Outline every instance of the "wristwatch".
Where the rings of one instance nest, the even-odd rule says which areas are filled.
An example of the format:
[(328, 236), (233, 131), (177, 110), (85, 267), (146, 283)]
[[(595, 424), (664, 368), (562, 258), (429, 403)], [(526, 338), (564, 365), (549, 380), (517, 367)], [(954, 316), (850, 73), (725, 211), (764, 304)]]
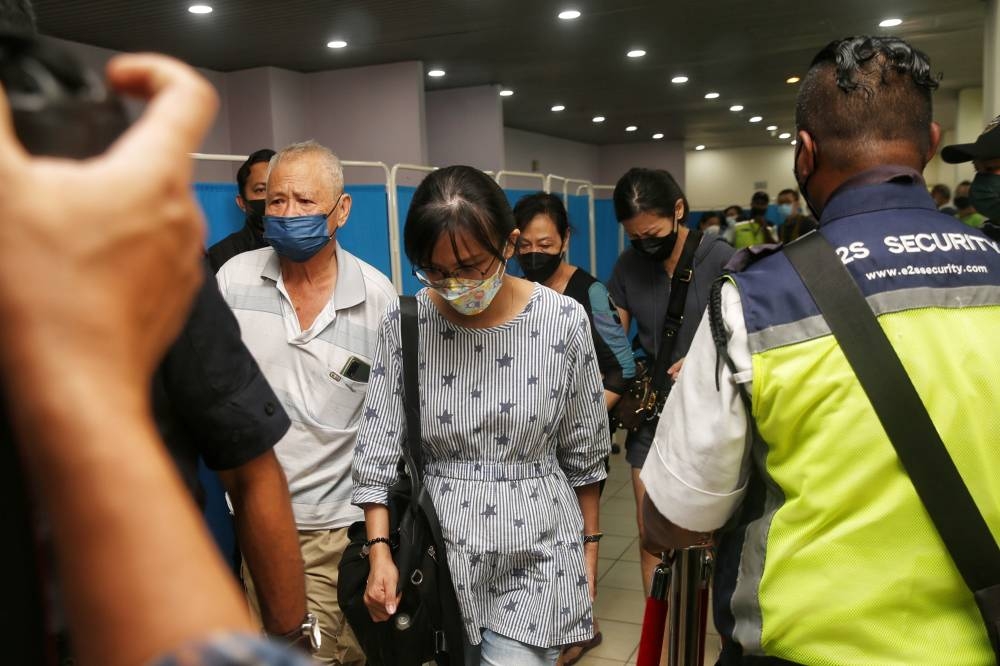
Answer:
[(305, 649), (308, 645), (308, 651), (314, 654), (320, 649), (322, 642), (322, 637), (319, 624), (318, 619), (313, 613), (307, 612), (300, 626), (286, 634), (274, 637), (279, 640), (286, 643), (290, 646)]
[(588, 535), (584, 535), (583, 540), (584, 543), (598, 543), (602, 538), (604, 536), (602, 532), (598, 532)]

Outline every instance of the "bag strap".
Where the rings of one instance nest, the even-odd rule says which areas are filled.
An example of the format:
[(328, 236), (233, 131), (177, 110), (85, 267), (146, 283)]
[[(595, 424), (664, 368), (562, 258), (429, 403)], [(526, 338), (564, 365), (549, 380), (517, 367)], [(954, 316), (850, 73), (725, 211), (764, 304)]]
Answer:
[(858, 286), (825, 238), (815, 231), (786, 246), (785, 253), (815, 301), (872, 405), (901, 462), (965, 582), (974, 593), (1000, 585), (1000, 548), (969, 492), (905, 369)]
[(418, 370), (418, 352), (419, 340), (417, 299), (413, 296), (401, 295), (399, 299), (400, 307), (400, 323), (403, 369), (403, 397), (407, 431), (405, 446), (415, 469), (410, 472), (416, 475), (415, 481), (419, 482), (422, 478), (423, 463)]
[(677, 335), (684, 319), (684, 308), (689, 287), (693, 277), (693, 259), (702, 237), (702, 232), (698, 230), (689, 230), (687, 237), (672, 278), (666, 320), (662, 331), (660, 344), (655, 357), (652, 379), (653, 390), (659, 395), (667, 385), (667, 373), (670, 363), (670, 357), (677, 341)]

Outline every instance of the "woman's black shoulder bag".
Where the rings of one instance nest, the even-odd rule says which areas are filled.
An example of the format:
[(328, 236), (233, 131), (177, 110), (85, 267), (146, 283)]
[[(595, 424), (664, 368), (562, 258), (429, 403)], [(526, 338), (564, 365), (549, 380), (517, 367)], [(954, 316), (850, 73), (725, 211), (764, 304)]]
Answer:
[(465, 643), (463, 624), (448, 565), (440, 525), (432, 500), (423, 484), (418, 369), (418, 349), (417, 303), (413, 296), (400, 296), (400, 320), (403, 357), (403, 395), (407, 426), (406, 439), (398, 466), (398, 481), (390, 487), (388, 504), (394, 561), (399, 571), (400, 605), (395, 615), (386, 622), (373, 622), (363, 600), (370, 568), (364, 545), (367, 538), (365, 522), (357, 522), (349, 528), (350, 541), (339, 567), (338, 598), (340, 606), (371, 665), (409, 666), (435, 661), (441, 666), (463, 664)]

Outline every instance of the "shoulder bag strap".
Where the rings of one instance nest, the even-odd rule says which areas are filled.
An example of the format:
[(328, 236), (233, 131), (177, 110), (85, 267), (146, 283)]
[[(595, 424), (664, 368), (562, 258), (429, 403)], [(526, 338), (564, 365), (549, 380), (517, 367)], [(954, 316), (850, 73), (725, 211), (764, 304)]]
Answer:
[(693, 278), (693, 259), (703, 234), (698, 230), (689, 230), (682, 252), (672, 278), (666, 320), (661, 335), (659, 347), (656, 353), (652, 379), (652, 387), (661, 400), (666, 397), (663, 391), (667, 384), (667, 371), (670, 366), (670, 358), (677, 341), (677, 335), (684, 320), (684, 309), (689, 286)]
[(404, 409), (406, 420), (406, 447), (415, 467), (417, 478), (422, 478), (423, 463), (418, 371), (418, 346), (419, 340), (417, 302), (415, 296), (400, 296), (400, 322), (403, 368), (403, 389)]
[(814, 231), (786, 247), (785, 253), (815, 301), (872, 405), (901, 462), (962, 577), (975, 595), (988, 626), (994, 649), (1000, 655), (1000, 548), (961, 477), (915, 388), (858, 286), (825, 238)]

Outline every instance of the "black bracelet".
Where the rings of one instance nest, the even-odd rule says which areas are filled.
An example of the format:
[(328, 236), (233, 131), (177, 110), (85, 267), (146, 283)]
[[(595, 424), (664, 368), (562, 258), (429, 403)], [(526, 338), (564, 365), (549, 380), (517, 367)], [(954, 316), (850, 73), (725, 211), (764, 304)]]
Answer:
[(588, 535), (584, 535), (583, 540), (584, 543), (598, 543), (601, 539), (604, 536), (602, 532), (598, 532)]
[(373, 546), (379, 543), (384, 543), (389, 546), (390, 550), (394, 549), (394, 545), (389, 537), (377, 537), (376, 538), (370, 539), (365, 542), (362, 551), (362, 556), (366, 556), (370, 553), (372, 546)]

